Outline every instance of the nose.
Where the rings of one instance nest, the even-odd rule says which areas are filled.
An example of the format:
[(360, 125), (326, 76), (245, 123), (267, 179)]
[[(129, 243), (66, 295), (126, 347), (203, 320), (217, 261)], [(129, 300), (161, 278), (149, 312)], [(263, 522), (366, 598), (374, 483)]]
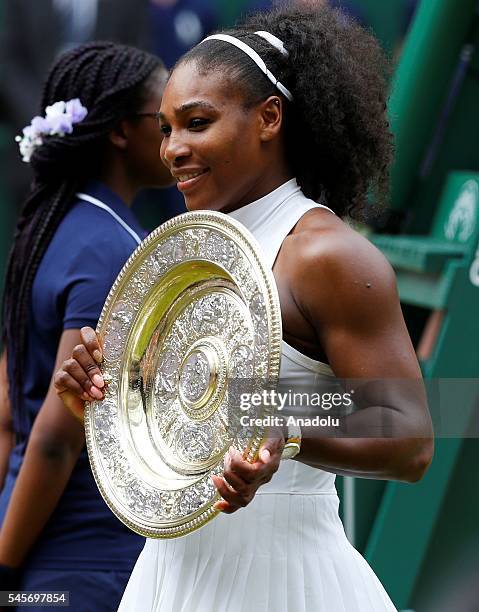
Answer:
[(164, 137), (161, 146), (161, 156), (165, 163), (170, 167), (179, 161), (190, 156), (191, 152), (190, 148), (186, 140), (182, 138), (180, 133), (172, 131), (168, 137)]

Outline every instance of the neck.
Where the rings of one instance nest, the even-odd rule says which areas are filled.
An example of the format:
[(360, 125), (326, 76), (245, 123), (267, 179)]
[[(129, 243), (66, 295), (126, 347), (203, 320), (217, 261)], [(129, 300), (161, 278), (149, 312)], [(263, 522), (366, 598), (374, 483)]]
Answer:
[(232, 205), (225, 208), (220, 212), (228, 213), (247, 205), (265, 196), (273, 191), (289, 180), (295, 177), (294, 176), (290, 169), (285, 166), (269, 171), (267, 169), (262, 173), (261, 173), (258, 179), (244, 195), (242, 199), (236, 202)]
[(99, 173), (98, 179), (111, 189), (116, 195), (120, 197), (123, 202), (129, 207), (131, 206), (140, 188), (140, 187), (136, 182), (132, 180), (121, 164), (113, 162), (105, 167), (101, 173)]

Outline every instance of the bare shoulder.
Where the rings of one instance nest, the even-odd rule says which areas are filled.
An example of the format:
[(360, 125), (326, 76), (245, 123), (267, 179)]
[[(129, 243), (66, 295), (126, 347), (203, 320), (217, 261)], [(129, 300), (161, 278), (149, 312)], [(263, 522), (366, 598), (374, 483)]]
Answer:
[(322, 210), (312, 210), (303, 217), (289, 237), (288, 251), (292, 254), (293, 250), (299, 269), (305, 268), (309, 273), (313, 271), (317, 274), (332, 276), (339, 279), (373, 280), (386, 282), (394, 279), (394, 273), (389, 263), (382, 253), (366, 238), (330, 212)]
[(338, 315), (342, 312), (350, 317), (352, 308), (360, 317), (370, 313), (373, 308), (398, 302), (395, 276), (394, 271), (385, 257), (368, 239), (326, 210), (316, 209), (306, 214), (297, 225), (285, 244), (285, 255), (291, 263), (289, 274), (292, 292), (299, 304), (314, 301), (316, 308), (325, 305), (331, 313), (332, 306)]

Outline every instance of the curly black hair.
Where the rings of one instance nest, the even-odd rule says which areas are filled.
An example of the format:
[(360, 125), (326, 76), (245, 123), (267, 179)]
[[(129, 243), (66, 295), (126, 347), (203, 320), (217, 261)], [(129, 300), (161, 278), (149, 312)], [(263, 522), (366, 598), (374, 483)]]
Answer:
[[(374, 196), (375, 205), (380, 206), (387, 196), (389, 185), (389, 170), (393, 155), (393, 140), (386, 114), (387, 91), (389, 64), (374, 36), (336, 9), (312, 6), (308, 8), (287, 7), (254, 14), (234, 29), (223, 31), (245, 42), (258, 53), (274, 76), (289, 89), (293, 96), (293, 102), (285, 102), (285, 141), (289, 165), (307, 197), (318, 201), (324, 191), (330, 207), (339, 215), (363, 219), (370, 194)], [(281, 95), (275, 86), (246, 54), (229, 43), (217, 40), (209, 40), (195, 47), (179, 60), (178, 64), (194, 61), (201, 74), (220, 69), (233, 85), (241, 89), (245, 106), (254, 105), (272, 95)], [(257, 35), (255, 31), (267, 31), (280, 39), (288, 52), (287, 57), (266, 40)]]
[(3, 299), (3, 337), (7, 341), (10, 382), (10, 396), (14, 413), (19, 419), (18, 429), (24, 429), (26, 425), (21, 403), (24, 357), (27, 339), (33, 281), (41, 261), (59, 224), (74, 202), (74, 195), (85, 179), (93, 178), (100, 168), (107, 136), (121, 120), (141, 109), (153, 85), (158, 71), (166, 69), (159, 58), (136, 48), (104, 41), (85, 44), (65, 53), (55, 63), (46, 78), (39, 113), (44, 114), (46, 107), (56, 102), (78, 98), (88, 111), (86, 118), (75, 126), (72, 134), (45, 137), (42, 145), (35, 150), (30, 161), (34, 174), (32, 189), (20, 213), (8, 262)]

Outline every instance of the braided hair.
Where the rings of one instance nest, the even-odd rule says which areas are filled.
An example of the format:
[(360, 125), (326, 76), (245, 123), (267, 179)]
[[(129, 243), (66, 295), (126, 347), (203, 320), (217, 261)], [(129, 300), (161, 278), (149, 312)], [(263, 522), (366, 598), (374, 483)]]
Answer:
[(9, 348), (10, 394), (14, 413), (23, 418), (20, 399), (23, 380), (23, 358), (26, 347), (32, 286), (38, 267), (59, 224), (73, 203), (73, 197), (83, 181), (96, 175), (100, 167), (108, 135), (123, 118), (140, 110), (150, 92), (150, 82), (164, 66), (157, 57), (135, 48), (110, 42), (91, 42), (78, 47), (62, 55), (52, 67), (46, 79), (41, 100), (40, 114), (44, 113), (46, 107), (56, 102), (79, 98), (88, 111), (86, 118), (75, 126), (72, 134), (45, 137), (42, 145), (36, 148), (30, 160), (34, 175), (31, 191), (20, 213), (8, 262), (3, 300), (3, 334)]
[[(331, 208), (340, 216), (363, 217), (370, 193), (378, 206), (385, 200), (389, 185), (389, 169), (393, 155), (392, 137), (386, 113), (388, 63), (374, 37), (339, 11), (328, 6), (303, 8), (282, 8), (252, 15), (236, 28), (220, 32), (238, 38), (257, 52), (273, 75), (292, 93), (293, 102), (285, 101), (284, 131), (287, 160), (305, 195), (318, 202), (323, 191)], [(241, 93), (245, 108), (250, 108), (272, 95), (281, 95), (275, 86), (246, 54), (231, 44), (215, 39), (198, 44), (177, 62), (194, 62), (201, 75), (219, 69)], [(255, 31), (267, 31), (281, 40), (288, 53), (287, 57), (268, 41), (257, 35)]]

